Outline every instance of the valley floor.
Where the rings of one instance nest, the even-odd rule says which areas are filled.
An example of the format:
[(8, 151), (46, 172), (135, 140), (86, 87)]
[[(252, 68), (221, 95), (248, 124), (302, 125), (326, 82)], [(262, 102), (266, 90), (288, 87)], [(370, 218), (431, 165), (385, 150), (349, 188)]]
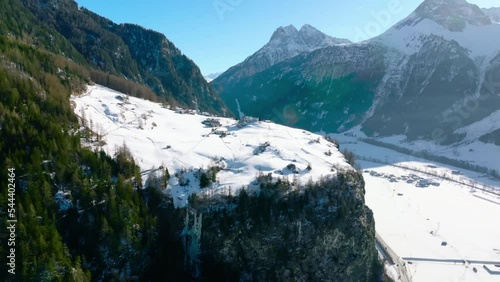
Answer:
[(364, 143), (351, 136), (335, 135), (342, 147), (352, 151), (363, 159), (357, 162), (363, 168), (366, 184), (366, 203), (374, 212), (377, 233), (400, 258), (395, 264), (401, 264), (405, 266), (393, 266), (391, 270), (397, 281), (406, 281), (405, 275), (412, 281), (500, 281), (500, 225), (497, 220), (500, 216), (500, 183), (481, 174), (416, 158), (393, 151)]

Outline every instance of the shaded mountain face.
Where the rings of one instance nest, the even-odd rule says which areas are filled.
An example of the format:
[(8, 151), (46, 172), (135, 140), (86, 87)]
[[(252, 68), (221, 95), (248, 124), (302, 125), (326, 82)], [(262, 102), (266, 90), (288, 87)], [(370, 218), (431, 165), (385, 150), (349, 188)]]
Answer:
[[(483, 119), (500, 108), (500, 104), (497, 98), (499, 77), (491, 74), (498, 70), (495, 60), (500, 53), (500, 25), (492, 23), (481, 9), (462, 0), (427, 0), (412, 14), (380, 36), (369, 41), (389, 47), (396, 60), (389, 64), (384, 84), (379, 85), (378, 98), (366, 116), (366, 120), (363, 124), (363, 130), (369, 134), (379, 135), (406, 134), (409, 139), (425, 138), (441, 143), (453, 143), (461, 140), (465, 135), (456, 133), (457, 129)], [(481, 44), (486, 41), (492, 44)]]
[(213, 87), (220, 91), (226, 86), (237, 82), (241, 79), (262, 71), (285, 60), (303, 53), (307, 53), (317, 49), (340, 44), (346, 44), (351, 42), (346, 39), (341, 39), (332, 37), (325, 34), (310, 25), (304, 25), (299, 31), (292, 25), (284, 27), (279, 27), (273, 34), (269, 42), (254, 54), (249, 57), (243, 62), (229, 69), (212, 82)]
[[(233, 111), (241, 110), (245, 114), (265, 118), (314, 131), (341, 132), (359, 124), (365, 133), (371, 136), (386, 136), (396, 134), (406, 134), (409, 139), (426, 138), (442, 143), (453, 143), (462, 139), (464, 134), (457, 134), (455, 130), (485, 118), (493, 112), (500, 109), (500, 104), (497, 100), (500, 82), (498, 63), (500, 55), (500, 25), (493, 23), (481, 9), (462, 0), (426, 0), (417, 10), (381, 35), (361, 43), (330, 46), (296, 56), (240, 80), (216, 80), (212, 84), (221, 90), (221, 97)], [(233, 73), (229, 71), (220, 77), (229, 77)]]
[(22, 39), (23, 41), (36, 47), (48, 50), (56, 54), (63, 54), (76, 62), (82, 64), (87, 60), (77, 51), (73, 45), (66, 40), (66, 38), (43, 23), (36, 17), (18, 0), (1, 0), (0, 2), (2, 9), (0, 9), (0, 35), (8, 36), (14, 38)]
[(231, 115), (214, 90), (204, 79), (198, 67), (168, 40), (163, 34), (131, 24), (116, 24), (84, 8), (79, 8), (76, 2), (69, 0), (45, 0), (41, 1), (23, 0), (21, 1), (38, 20), (49, 28), (54, 29), (66, 39), (85, 59), (92, 66), (99, 69), (148, 86), (159, 96), (173, 103), (201, 110), (224, 115)]
[(271, 120), (301, 128), (307, 128), (313, 131), (334, 131), (339, 128), (348, 127), (360, 122), (361, 117), (352, 114), (367, 111), (372, 103), (377, 85), (383, 77), (385, 67), (385, 47), (378, 45), (348, 45), (346, 46), (334, 46), (299, 55), (267, 69), (252, 76), (241, 79), (236, 84), (231, 84), (221, 92), (221, 96), (232, 110), (238, 111), (238, 107), (245, 114)]
[[(405, 133), (411, 139), (422, 137), (431, 138), (434, 130), (439, 125), (447, 129), (451, 128), (442, 115), (453, 105), (469, 95), (476, 92), (480, 76), (480, 72), (472, 59), (468, 57), (466, 50), (453, 41), (448, 41), (436, 36), (422, 38), (422, 45), (418, 52), (401, 58), (401, 62), (392, 73), (397, 76), (391, 79), (388, 75), (384, 76), (390, 79), (384, 84), (380, 84), (379, 93), (379, 105), (373, 109), (374, 113), (363, 122), (363, 130), (370, 135), (389, 135)], [(453, 134), (449, 130), (447, 134)]]

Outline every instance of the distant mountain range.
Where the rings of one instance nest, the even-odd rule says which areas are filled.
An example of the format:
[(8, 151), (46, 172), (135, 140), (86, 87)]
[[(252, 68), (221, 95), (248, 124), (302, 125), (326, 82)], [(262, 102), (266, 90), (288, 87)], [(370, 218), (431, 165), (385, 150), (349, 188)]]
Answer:
[[(364, 201), (365, 188), (361, 173), (353, 169), (354, 156), (341, 154), (333, 140), (304, 131), (253, 119), (237, 120), (214, 116), (231, 114), (216, 92), (205, 80), (197, 66), (161, 34), (132, 24), (116, 24), (81, 7), (71, 0), (0, 0), (0, 167), (4, 168), (4, 177), (0, 177), (0, 222), (6, 223), (16, 246), (0, 247), (0, 257), (10, 260), (0, 264), (3, 281), (287, 281), (374, 281), (383, 275), (382, 263), (378, 261), (373, 214)], [(132, 98), (128, 94), (148, 99)]]
[(222, 74), (222, 72), (218, 72), (216, 73), (212, 73), (205, 76), (203, 77), (208, 81), (206, 82), (210, 82), (212, 81)]
[(304, 25), (299, 31), (292, 25), (284, 27), (279, 27), (273, 34), (269, 42), (254, 54), (248, 57), (244, 62), (232, 67), (222, 74), (217, 77), (217, 81), (211, 84), (221, 91), (227, 83), (229, 85), (239, 81), (241, 78), (249, 77), (283, 61), (294, 57), (300, 54), (308, 53), (321, 48), (342, 44), (352, 43), (349, 40), (336, 38), (327, 35), (309, 25)]
[[(239, 112), (315, 131), (341, 132), (359, 125), (368, 136), (387, 136), (395, 134), (405, 134), (410, 140), (422, 138), (448, 144), (464, 140), (467, 134), (457, 130), (483, 120), (500, 108), (500, 98), (498, 94), (500, 78), (500, 25), (495, 22), (498, 17), (498, 9), (482, 9), (463, 0), (426, 0), (411, 14), (378, 37), (359, 43), (350, 43), (345, 40), (332, 40), (324, 34), (323, 40), (312, 40), (309, 48), (302, 43), (300, 33), (291, 27), (278, 29), (267, 45), (241, 63), (231, 68), (211, 83), (219, 91), (222, 98), (233, 112)], [(483, 129), (483, 140), (500, 129), (500, 121), (492, 128)], [(304, 30), (314, 30), (307, 25)]]

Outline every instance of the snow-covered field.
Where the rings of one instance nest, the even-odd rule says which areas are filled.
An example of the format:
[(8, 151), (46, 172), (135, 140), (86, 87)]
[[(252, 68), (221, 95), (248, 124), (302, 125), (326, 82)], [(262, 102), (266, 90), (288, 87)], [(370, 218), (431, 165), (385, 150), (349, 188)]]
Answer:
[[(500, 271), (500, 253), (500, 196), (471, 187), (475, 186), (481, 188), (485, 186), (500, 190), (500, 183), (474, 172), (435, 163), (364, 143), (351, 136), (339, 135), (333, 136), (339, 140), (341, 149), (346, 148), (367, 159), (379, 160), (381, 162), (358, 161), (359, 165), (365, 170), (363, 174), (366, 182), (366, 203), (374, 212), (377, 232), (383, 239), (405, 262), (408, 275), (412, 281), (500, 281), (500, 275), (490, 275), (483, 265), (494, 271)], [(427, 187), (416, 187), (420, 179), (426, 179), (422, 183), (428, 182)], [(443, 176), (452, 180), (444, 180)], [(389, 163), (394, 165), (380, 164)]]
[[(343, 134), (338, 134), (332, 135), (335, 139), (339, 140), (341, 144), (341, 149), (346, 146), (357, 155), (376, 159), (386, 163), (397, 164), (410, 167), (422, 167), (422, 170), (437, 174), (444, 175), (458, 181), (474, 182), (481, 186), (494, 187), (500, 189), (500, 182), (490, 178), (492, 176), (439, 163), (435, 164), (433, 162), (413, 156), (399, 153), (392, 150), (367, 144), (359, 140), (367, 137), (360, 130), (359, 126)], [(452, 159), (466, 161), (486, 168), (500, 170), (500, 147), (492, 144), (486, 144), (480, 141), (468, 142), (454, 146), (441, 146), (426, 140), (419, 140), (410, 142), (406, 141), (406, 137), (402, 135), (380, 138), (376, 140), (387, 144), (391, 144), (417, 152), (422, 151), (426, 151), (435, 156), (442, 156)], [(452, 171), (460, 171), (461, 175), (453, 175)], [(430, 169), (429, 166), (435, 165), (438, 167)]]
[[(398, 255), (406, 261), (414, 262), (409, 267), (409, 273), (413, 281), (495, 281), (496, 276), (491, 277), (482, 267), (483, 263), (474, 263), (470, 266), (462, 263), (448, 262), (416, 261), (411, 259), (440, 259), (490, 261), (500, 265), (500, 225), (498, 221), (500, 214), (500, 197), (494, 197), (479, 191), (472, 193), (469, 189), (458, 184), (447, 181), (438, 181), (440, 187), (432, 186), (421, 188), (403, 181), (391, 182), (387, 178), (372, 176), (368, 173), (363, 173), (367, 184), (366, 195), (367, 205), (374, 210), (377, 231)], [(407, 171), (391, 167), (380, 167), (376, 164), (361, 161), (361, 165), (385, 174), (408, 175)], [(473, 266), (477, 269), (478, 273), (473, 273)], [(414, 173), (425, 178), (425, 174)], [(447, 246), (441, 246), (442, 242), (446, 242)]]
[[(500, 147), (493, 144), (488, 144), (477, 140), (482, 135), (474, 136), (475, 140), (472, 139), (471, 135), (478, 135), (473, 133), (477, 131), (477, 127), (473, 127), (469, 128), (464, 128), (463, 131), (468, 133), (466, 140), (460, 144), (449, 146), (443, 146), (424, 140), (419, 140), (410, 142), (406, 141), (406, 137), (401, 135), (383, 138), (380, 138), (379, 141), (389, 144), (393, 144), (403, 148), (405, 148), (416, 151), (426, 151), (434, 155), (448, 157), (446, 158), (461, 160), (492, 169), (500, 169)], [(493, 130), (484, 133), (486, 134)]]
[[(120, 145), (126, 144), (141, 168), (145, 173), (143, 181), (148, 177), (148, 171), (153, 171), (163, 165), (168, 168), (171, 176), (168, 190), (173, 197), (176, 205), (181, 206), (185, 204), (190, 194), (200, 192), (233, 193), (245, 186), (251, 186), (259, 173), (266, 175), (270, 174), (274, 177), (286, 177), (292, 182), (294, 178), (303, 183), (336, 173), (337, 170), (348, 170), (353, 169), (346, 162), (344, 157), (333, 144), (318, 135), (268, 122), (250, 121), (240, 127), (235, 119), (209, 117), (195, 114), (182, 113), (167, 109), (159, 104), (124, 95), (101, 86), (89, 86), (86, 94), (71, 99), (75, 104), (75, 113), (80, 116), (84, 116), (88, 124), (92, 124), (93, 130), (101, 134), (106, 143), (102, 149), (112, 156)], [(198, 169), (206, 169), (217, 166), (223, 169), (217, 175), (217, 180), (207, 189), (200, 189)], [(214, 120), (211, 125), (201, 124), (209, 118)]]

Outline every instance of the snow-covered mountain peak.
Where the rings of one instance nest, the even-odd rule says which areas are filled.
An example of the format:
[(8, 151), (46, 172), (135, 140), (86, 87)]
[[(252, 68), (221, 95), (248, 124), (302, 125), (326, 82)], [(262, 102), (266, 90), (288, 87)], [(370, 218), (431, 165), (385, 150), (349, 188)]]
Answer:
[(299, 33), (302, 37), (303, 39), (312, 38), (319, 36), (324, 37), (330, 37), (319, 30), (312, 26), (308, 24), (305, 24), (300, 28)]
[(292, 25), (279, 27), (273, 34), (269, 42), (253, 55), (246, 59), (247, 62), (251, 62), (258, 61), (265, 64), (266, 68), (287, 59), (295, 56), (301, 53), (313, 51), (317, 49), (340, 44), (350, 43), (350, 41), (346, 39), (341, 39), (332, 37), (307, 24), (298, 30)]
[(207, 75), (204, 76), (204, 77), (208, 83), (209, 82), (210, 82), (215, 79), (220, 75), (222, 74), (222, 72), (219, 72), (215, 73), (211, 73)]
[(330, 36), (309, 25), (304, 25), (299, 31), (292, 25), (279, 27), (272, 35), (270, 41), (255, 53), (245, 59), (245, 61), (229, 69), (218, 78), (214, 80), (213, 85), (217, 85), (222, 81), (239, 81), (242, 77), (247, 77), (264, 70), (274, 65), (303, 53), (307, 53), (322, 48), (331, 46), (351, 43), (348, 39), (335, 38)]
[[(370, 42), (376, 42), (397, 50), (406, 54), (413, 54), (420, 51), (424, 43), (437, 37), (450, 41), (455, 41), (462, 47), (468, 51), (470, 56), (474, 58), (483, 56), (492, 57), (496, 56), (500, 51), (500, 25), (493, 23), (488, 15), (476, 5), (468, 3), (464, 0), (427, 0), (420, 5), (414, 12), (381, 35), (370, 40)], [(480, 44), (480, 42), (488, 42), (488, 44)]]
[(298, 30), (292, 25), (283, 27), (279, 27), (273, 34), (269, 42), (266, 46), (271, 46), (271, 49), (275, 48), (288, 49), (286, 48), (301, 50), (305, 46), (307, 46)]
[(293, 25), (289, 25), (284, 27), (282, 26), (276, 29), (276, 30), (273, 34), (270, 40), (270, 42), (281, 41), (287, 38), (299, 38), (300, 36), (298, 31)]
[(445, 28), (451, 31), (456, 32), (462, 31), (466, 28), (467, 24), (477, 26), (481, 26), (488, 25), (492, 23), (490, 19), (477, 5), (471, 4), (464, 0), (426, 0), (418, 7), (412, 15), (398, 24), (398, 28), (402, 28), (405, 26), (413, 26), (425, 19), (428, 19), (433, 21)]
[(310, 30), (318, 32), (320, 32), (319, 30), (309, 24), (304, 24), (299, 31), (302, 32)]
[(484, 8), (482, 9), (484, 13), (490, 17), (490, 19), (493, 23), (500, 24), (500, 7), (493, 7), (491, 8)]
[(339, 44), (347, 44), (352, 42), (347, 39), (335, 38), (327, 35), (309, 24), (304, 24), (299, 31), (299, 33), (306, 44), (312, 48), (317, 47), (325, 47), (334, 45)]

